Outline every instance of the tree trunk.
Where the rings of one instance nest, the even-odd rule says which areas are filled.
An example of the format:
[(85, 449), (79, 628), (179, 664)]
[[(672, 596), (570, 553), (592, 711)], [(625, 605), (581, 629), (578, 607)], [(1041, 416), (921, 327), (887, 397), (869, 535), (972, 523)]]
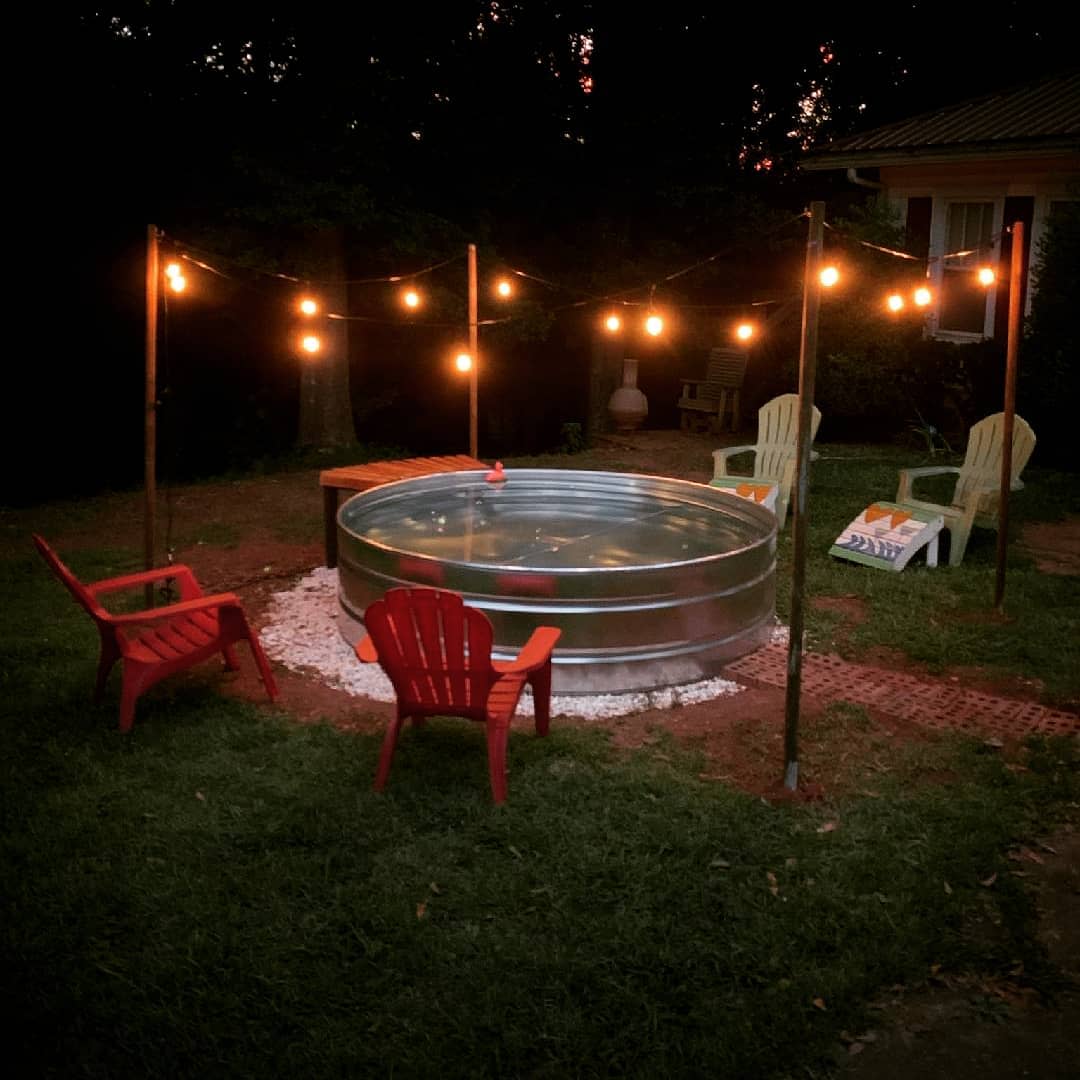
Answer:
[(621, 378), (621, 343), (618, 338), (606, 333), (596, 332), (592, 339), (589, 371), (588, 402), (586, 418), (586, 437), (590, 442), (610, 428), (610, 419), (607, 409), (609, 399), (618, 386)]
[(319, 257), (320, 277), (341, 284), (320, 284), (311, 291), (319, 304), (319, 314), (301, 326), (300, 333), (314, 333), (320, 338), (321, 348), (314, 355), (301, 351), (300, 403), (297, 446), (327, 449), (351, 445), (357, 441), (350, 394), (348, 321), (325, 318), (327, 311), (348, 315), (348, 292), (343, 227), (319, 231), (313, 239), (313, 246)]

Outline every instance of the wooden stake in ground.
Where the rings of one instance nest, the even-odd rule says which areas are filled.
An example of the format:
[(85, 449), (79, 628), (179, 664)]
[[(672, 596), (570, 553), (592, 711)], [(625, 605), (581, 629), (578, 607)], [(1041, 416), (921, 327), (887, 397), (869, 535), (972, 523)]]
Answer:
[[(155, 564), (156, 512), (156, 489), (157, 321), (159, 301), (159, 259), (157, 226), (150, 224), (147, 228), (146, 278), (145, 285), (145, 371), (144, 394), (144, 570), (153, 569)], [(145, 603), (148, 608), (153, 605), (154, 594), (152, 583), (145, 586)]]
[(479, 367), (478, 344), (478, 296), (477, 273), (477, 253), (475, 244), (469, 244), (467, 248), (468, 262), (468, 315), (469, 351), (472, 361), (469, 371), (469, 453), (474, 459), (478, 458), (478, 371)]
[(1012, 454), (1015, 408), (1015, 391), (1021, 319), (1022, 279), (1024, 228), (1022, 221), (1017, 221), (1012, 225), (1006, 365), (1003, 412), (1001, 474), (1000, 481), (994, 607), (1000, 613), (1003, 609), (1007, 557), (1009, 496), (1011, 485)]
[(799, 378), (799, 414), (797, 440), (796, 480), (794, 493), (792, 593), (788, 651), (785, 716), (785, 759), (784, 786), (795, 791), (798, 783), (798, 730), (800, 701), (804, 618), (803, 597), (808, 519), (808, 478), (812, 437), (811, 430), (821, 291), (820, 277), (823, 245), (824, 201), (813, 201), (811, 205), (804, 278), (804, 289)]

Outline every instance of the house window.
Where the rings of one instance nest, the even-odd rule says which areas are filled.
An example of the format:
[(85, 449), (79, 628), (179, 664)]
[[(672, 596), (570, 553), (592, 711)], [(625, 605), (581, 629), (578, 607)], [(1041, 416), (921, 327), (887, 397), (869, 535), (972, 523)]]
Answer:
[(941, 287), (941, 306), (938, 326), (940, 330), (981, 335), (985, 332), (987, 292), (976, 280), (973, 271), (981, 258), (986, 258), (992, 249), (993, 202), (951, 202), (947, 208), (946, 233), (946, 250), (942, 266)]

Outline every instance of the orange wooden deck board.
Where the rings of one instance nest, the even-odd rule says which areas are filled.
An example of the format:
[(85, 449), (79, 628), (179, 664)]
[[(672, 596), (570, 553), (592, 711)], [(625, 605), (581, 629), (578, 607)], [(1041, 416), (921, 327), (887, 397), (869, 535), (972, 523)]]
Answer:
[(337, 564), (337, 543), (336, 520), (339, 492), (343, 490), (361, 492), (391, 482), (432, 474), (456, 471), (487, 470), (489, 465), (468, 455), (440, 455), (436, 456), (370, 462), (353, 466), (346, 466), (325, 470), (320, 473), (320, 485), (323, 489), (324, 509), (324, 540), (327, 566), (333, 569)]
[(320, 485), (324, 487), (345, 488), (362, 490), (385, 483), (431, 473), (489, 468), (485, 463), (466, 455), (445, 455), (419, 458), (380, 461), (325, 470), (320, 473)]

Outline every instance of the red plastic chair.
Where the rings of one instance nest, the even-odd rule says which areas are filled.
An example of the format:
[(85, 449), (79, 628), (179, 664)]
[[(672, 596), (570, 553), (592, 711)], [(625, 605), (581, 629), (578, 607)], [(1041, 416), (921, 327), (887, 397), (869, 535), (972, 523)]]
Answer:
[[(123, 660), (119, 730), (129, 732), (133, 724), (136, 699), (159, 680), (199, 663), (220, 652), (229, 671), (240, 668), (233, 644), (247, 640), (271, 700), (277, 700), (278, 691), (267, 659), (244, 614), (239, 597), (231, 593), (204, 596), (190, 568), (181, 564), (85, 584), (78, 580), (41, 536), (34, 534), (33, 541), (50, 567), (92, 618), (100, 634), (101, 646), (94, 700), (100, 701), (109, 675), (117, 660)], [(122, 614), (109, 613), (98, 600), (101, 595), (155, 583), (167, 579), (176, 579), (181, 601), (163, 607)]]
[(386, 731), (374, 786), (381, 791), (386, 784), (402, 723), (411, 717), (415, 726), (431, 715), (462, 716), (486, 724), (490, 781), (495, 804), (506, 801), (506, 749), (510, 724), (526, 681), (533, 687), (536, 732), (543, 737), (549, 731), (552, 651), (562, 632), (558, 628), (538, 626), (513, 662), (491, 661), (493, 630), (485, 613), (465, 605), (459, 593), (427, 587), (393, 588), (366, 609), (364, 618), (367, 634), (356, 646), (357, 655), (363, 662), (378, 662), (393, 683), (397, 699), (397, 713)]

